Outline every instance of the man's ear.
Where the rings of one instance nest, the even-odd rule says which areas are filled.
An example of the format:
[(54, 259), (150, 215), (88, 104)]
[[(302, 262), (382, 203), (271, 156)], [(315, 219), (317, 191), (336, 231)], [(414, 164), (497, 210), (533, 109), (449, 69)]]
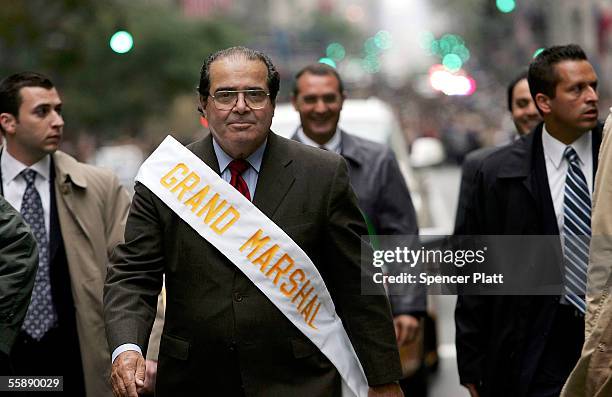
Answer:
[(7, 113), (0, 113), (0, 126), (1, 124), (3, 130), (8, 134), (13, 134), (15, 130), (17, 122), (16, 118), (13, 114)]
[(543, 114), (547, 114), (551, 112), (551, 106), (550, 102), (552, 100), (546, 95), (542, 93), (537, 93), (535, 97), (535, 101), (536, 107), (540, 109)]
[(202, 115), (202, 116), (206, 117), (207, 98), (206, 98), (201, 95), (199, 97), (199, 104), (198, 109)]
[(292, 93), (291, 96), (291, 101), (293, 106), (296, 111), (299, 111), (297, 104), (297, 97), (296, 95)]

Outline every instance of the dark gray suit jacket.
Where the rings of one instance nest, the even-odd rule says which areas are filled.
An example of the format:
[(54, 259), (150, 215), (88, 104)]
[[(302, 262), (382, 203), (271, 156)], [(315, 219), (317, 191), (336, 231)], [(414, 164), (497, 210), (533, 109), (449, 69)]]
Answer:
[(493, 146), (478, 149), (471, 152), (465, 157), (462, 167), (462, 176), (458, 200), (455, 223), (454, 235), (461, 235), (465, 234), (466, 210), (468, 206), (468, 203), (473, 192), (476, 175), (484, 160), (490, 155), (494, 153), (502, 147)]
[[(455, 313), (457, 360), (461, 384), (473, 383), (479, 387), (480, 397), (525, 396), (536, 372), (541, 370), (538, 366), (551, 334), (556, 331), (556, 338), (563, 336), (563, 329), (554, 328), (554, 321), (559, 305), (559, 296), (500, 295), (494, 296), (458, 295)], [(482, 160), (473, 180), (473, 188), (466, 205), (464, 226), (461, 231), (464, 235), (558, 236), (559, 232), (548, 180), (542, 141), (542, 122), (531, 133), (499, 149)], [(601, 124), (592, 130), (593, 175), (597, 171), (599, 149), (601, 141)], [(562, 256), (560, 243), (556, 241), (554, 246), (545, 251), (547, 256), (554, 259)], [(569, 375), (551, 372), (558, 380)], [(551, 268), (550, 276), (555, 278), (555, 270)], [(567, 343), (568, 350), (576, 348)], [(519, 258), (518, 263), (525, 267)], [(544, 265), (543, 259), (538, 265)]]
[[(408, 188), (402, 175), (397, 161), (392, 151), (386, 146), (341, 131), (341, 154), (346, 160), (349, 170), (350, 182), (358, 198), (359, 206), (366, 217), (375, 234), (383, 236), (418, 236), (418, 225), (415, 211)], [(426, 311), (426, 289), (420, 284), (389, 284), (389, 297), (394, 315), (405, 314), (421, 315)], [(407, 269), (391, 269), (393, 273)], [(293, 139), (299, 141), (298, 134), (294, 134)]]
[[(194, 390), (201, 390), (208, 395), (239, 396), (340, 396), (339, 374), (327, 358), (227, 259), (179, 218), (143, 185), (137, 184), (126, 228), (125, 243), (117, 248), (108, 273), (105, 291), (105, 317), (110, 350), (123, 343), (145, 345), (154, 319), (157, 298), (164, 273), (167, 293), (166, 319), (160, 347), (156, 392), (158, 396), (188, 395)], [(305, 146), (270, 133), (262, 162), (253, 203), (288, 234), (310, 257), (324, 279), (363, 367), (370, 385), (378, 385), (394, 381), (402, 377), (388, 301), (383, 295), (371, 296), (361, 294), (361, 281), (371, 284), (370, 269), (360, 269), (361, 238), (366, 232), (348, 177), (345, 162), (338, 155)], [(188, 147), (217, 173), (219, 169), (210, 135)]]

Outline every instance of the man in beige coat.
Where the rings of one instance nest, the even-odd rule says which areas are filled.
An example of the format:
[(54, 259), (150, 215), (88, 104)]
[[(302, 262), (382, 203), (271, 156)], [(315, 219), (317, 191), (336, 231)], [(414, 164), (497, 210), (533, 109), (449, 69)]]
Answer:
[[(109, 256), (115, 246), (123, 240), (123, 234), (130, 201), (128, 194), (112, 172), (78, 162), (67, 154), (57, 151), (62, 135), (64, 122), (61, 113), (62, 102), (51, 81), (43, 75), (27, 72), (9, 76), (0, 83), (0, 127), (6, 143), (0, 154), (0, 190), (6, 200), (19, 210), (31, 228), (39, 246), (39, 264), (31, 302), (22, 328), (11, 352), (10, 361), (13, 375), (60, 375), (64, 377), (64, 391), (69, 395), (102, 397), (113, 395), (108, 382), (111, 362), (104, 328), (102, 308), (102, 293)], [(150, 370), (156, 366), (151, 361)]]
[(612, 396), (612, 300), (611, 296), (612, 288), (612, 107), (603, 131), (603, 138), (599, 155), (599, 167), (596, 175), (592, 221), (592, 236), (590, 251), (590, 262), (588, 272), (587, 311), (585, 319), (585, 341), (581, 357), (566, 383), (562, 392), (561, 397), (605, 397)]

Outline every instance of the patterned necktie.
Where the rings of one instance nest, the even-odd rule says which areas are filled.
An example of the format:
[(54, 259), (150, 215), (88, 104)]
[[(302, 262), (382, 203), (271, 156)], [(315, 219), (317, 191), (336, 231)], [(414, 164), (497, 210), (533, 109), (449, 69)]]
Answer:
[(51, 290), (48, 239), (46, 230), (44, 213), (41, 198), (34, 184), (37, 174), (35, 170), (25, 169), (21, 174), (27, 183), (21, 206), (21, 213), (25, 221), (30, 227), (37, 242), (39, 253), (39, 264), (32, 293), (31, 299), (22, 328), (26, 333), (36, 340), (40, 340), (57, 322), (57, 313), (53, 305)]
[(568, 146), (565, 150), (564, 155), (569, 164), (565, 183), (564, 204), (564, 224), (563, 228), (565, 269), (564, 281), (565, 289), (565, 298), (584, 314), (586, 310), (585, 297), (587, 277), (587, 268), (589, 256), (589, 247), (591, 235), (591, 199), (586, 179), (580, 168), (578, 155), (572, 147)]
[(234, 187), (250, 201), (251, 201), (251, 198), (247, 183), (243, 178), (242, 175), (250, 166), (250, 165), (246, 160), (242, 159), (232, 160), (229, 164), (229, 168), (231, 173), (231, 177), (230, 184)]

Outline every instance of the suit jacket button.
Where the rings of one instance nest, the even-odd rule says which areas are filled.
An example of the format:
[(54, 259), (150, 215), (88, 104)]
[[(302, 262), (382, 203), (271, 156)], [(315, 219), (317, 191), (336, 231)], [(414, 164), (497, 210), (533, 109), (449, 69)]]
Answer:
[(238, 292), (234, 293), (234, 300), (237, 302), (241, 302), (243, 300), (243, 296), (239, 293)]

